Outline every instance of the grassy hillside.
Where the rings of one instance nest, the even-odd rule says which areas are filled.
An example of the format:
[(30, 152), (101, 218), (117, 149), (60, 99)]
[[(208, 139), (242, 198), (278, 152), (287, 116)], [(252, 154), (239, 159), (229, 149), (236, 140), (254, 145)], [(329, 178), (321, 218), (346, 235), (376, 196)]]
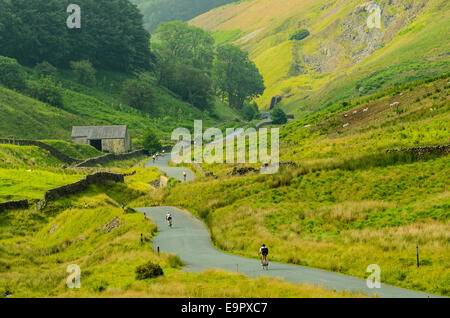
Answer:
[[(406, 147), (449, 144), (450, 84), (448, 75), (439, 78), (395, 87), (370, 96), (336, 104), (327, 109), (280, 128), (280, 159), (294, 161), (299, 167), (282, 169), (276, 174), (267, 176), (256, 174), (238, 177), (227, 176), (233, 165), (202, 165), (207, 170), (213, 171), (219, 178), (201, 178), (193, 182), (179, 185), (152, 198), (165, 205), (180, 205), (195, 213), (207, 222), (216, 246), (223, 250), (252, 258), (262, 241), (269, 245), (272, 260), (320, 268), (365, 278), (368, 264), (379, 264), (383, 283), (449, 296), (450, 271), (448, 265), (450, 250), (448, 243), (450, 230), (450, 210), (449, 179), (444, 177), (450, 173), (450, 156), (438, 154), (420, 157), (404, 153), (387, 154), (385, 150)], [(421, 250), (421, 266), (417, 269), (415, 261), (416, 243)], [(399, 106), (390, 106), (397, 101)]]
[(64, 153), (72, 158), (79, 159), (85, 159), (99, 156), (103, 154), (103, 153), (99, 151), (95, 148), (89, 145), (79, 144), (74, 143), (61, 140), (40, 140), (43, 142), (51, 146)]
[[(62, 83), (64, 105), (62, 109), (43, 103), (19, 93), (5, 88), (0, 85), (0, 136), (35, 139), (55, 139), (70, 140), (72, 125), (110, 125), (125, 124), (129, 126), (132, 138), (136, 138), (141, 136), (145, 128), (152, 127), (165, 142), (169, 141), (172, 130), (178, 127), (192, 128), (194, 119), (202, 119), (206, 128), (238, 116), (224, 104), (218, 101), (210, 112), (203, 112), (189, 104), (181, 101), (174, 93), (153, 83), (154, 103), (151, 112), (138, 110), (121, 102), (121, 88), (124, 81), (130, 77), (129, 75), (101, 71), (97, 72), (97, 84), (93, 87), (88, 87), (77, 83), (71, 71), (61, 69), (55, 81)], [(40, 81), (29, 69), (25, 69), (28, 73), (29, 83)]]
[(225, 4), (237, 1), (238, 0), (192, 0), (188, 1), (182, 0), (131, 0), (132, 3), (136, 4), (144, 16), (144, 25), (148, 30), (152, 31), (156, 29), (160, 23), (170, 21), (180, 20), (185, 21), (189, 20), (201, 14), (219, 6), (225, 5)]
[[(401, 1), (375, 1), (382, 9), (381, 20), (382, 24), (381, 29), (369, 29), (366, 22), (368, 15), (364, 1), (292, 0), (251, 0), (237, 3), (218, 8), (193, 19), (192, 24), (212, 31), (218, 43), (231, 42), (249, 51), (251, 57), (263, 74), (267, 88), (263, 96), (257, 100), (261, 108), (267, 108), (272, 96), (280, 95), (284, 97), (282, 108), (298, 116), (308, 114), (338, 101), (372, 93), (383, 88), (439, 74), (450, 71), (450, 46), (447, 36), (450, 30), (450, 23), (448, 19), (449, 3), (443, 0)], [(292, 33), (303, 28), (307, 29), (311, 35), (299, 41), (290, 40)]]
[[(143, 169), (140, 164), (129, 169), (138, 171), (136, 175), (126, 178), (125, 184), (110, 184), (103, 186), (92, 186), (83, 193), (51, 202), (44, 211), (39, 212), (32, 208), (28, 210), (1, 212), (0, 217), (0, 295), (10, 295), (14, 297), (244, 297), (363, 297), (363, 295), (331, 291), (320, 287), (290, 284), (278, 279), (259, 278), (251, 279), (242, 275), (213, 269), (199, 274), (181, 272), (182, 261), (174, 255), (155, 253), (150, 244), (157, 231), (155, 224), (141, 214), (128, 209), (124, 212), (121, 208), (121, 202), (127, 202), (130, 207), (141, 197), (154, 190), (148, 183), (159, 176), (159, 172), (154, 169)], [(163, 269), (165, 275), (158, 278), (138, 280), (135, 273), (136, 267), (149, 261), (159, 264)], [(69, 264), (78, 264), (81, 269), (81, 289), (71, 289), (66, 287), (67, 274), (66, 269)], [(40, 181), (34, 180), (35, 185), (49, 176), (42, 175)], [(144, 244), (140, 244), (140, 234), (143, 233)], [(85, 203), (89, 205), (88, 209), (83, 208)], [(18, 192), (23, 192), (25, 188), (21, 187)], [(16, 175), (18, 171), (8, 170)], [(70, 203), (72, 209), (67, 209)]]

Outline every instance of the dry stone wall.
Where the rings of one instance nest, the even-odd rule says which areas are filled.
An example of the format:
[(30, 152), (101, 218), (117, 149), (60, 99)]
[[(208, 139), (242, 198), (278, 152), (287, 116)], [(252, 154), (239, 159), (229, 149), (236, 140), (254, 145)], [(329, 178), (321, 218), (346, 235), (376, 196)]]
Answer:
[(102, 165), (115, 160), (125, 160), (137, 157), (143, 155), (147, 153), (144, 149), (140, 149), (132, 152), (119, 154), (114, 154), (112, 153), (93, 158), (88, 159), (77, 164), (76, 167), (90, 167), (98, 165)]
[(446, 155), (450, 153), (450, 145), (439, 145), (435, 146), (424, 146), (420, 147), (402, 148), (392, 149), (387, 151), (388, 153), (393, 152), (404, 152), (411, 153), (415, 155), (420, 158), (426, 155), (435, 154), (442, 155)]
[(45, 143), (35, 140), (20, 139), (8, 138), (0, 138), (0, 144), (9, 144), (21, 146), (36, 146), (46, 150), (52, 155), (61, 161), (70, 165), (82, 162), (82, 160), (72, 158), (68, 156), (62, 152), (51, 146)]
[(74, 183), (51, 189), (46, 192), (41, 200), (37, 204), (35, 209), (39, 210), (43, 209), (49, 201), (52, 201), (64, 196), (67, 196), (79, 193), (87, 189), (88, 186), (94, 184), (99, 185), (104, 184), (107, 182), (124, 182), (124, 174), (119, 174), (107, 172), (98, 172), (93, 174), (85, 176), (83, 179)]
[(2, 212), (6, 210), (17, 209), (28, 209), (29, 205), (27, 200), (21, 200), (17, 201), (14, 201), (0, 202), (0, 212)]

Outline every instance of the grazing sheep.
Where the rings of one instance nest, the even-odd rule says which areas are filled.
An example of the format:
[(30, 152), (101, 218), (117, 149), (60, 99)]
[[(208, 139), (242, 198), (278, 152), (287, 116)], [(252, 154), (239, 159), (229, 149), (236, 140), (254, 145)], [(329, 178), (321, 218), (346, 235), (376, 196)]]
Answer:
[(350, 123), (345, 123), (342, 127), (344, 128), (348, 126), (349, 124)]
[(368, 110), (368, 108), (366, 108), (362, 110), (364, 111), (362, 112), (367, 112)]
[(399, 102), (395, 102), (389, 105), (392, 107), (395, 107), (400, 105), (400, 103)]

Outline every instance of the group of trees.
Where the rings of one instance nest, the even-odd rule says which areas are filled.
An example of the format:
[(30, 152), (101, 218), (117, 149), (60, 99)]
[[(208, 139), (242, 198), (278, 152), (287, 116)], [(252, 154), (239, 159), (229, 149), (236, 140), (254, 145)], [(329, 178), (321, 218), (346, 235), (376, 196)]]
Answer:
[[(37, 64), (34, 68), (34, 77), (27, 74), (22, 66), (15, 59), (7, 57), (0, 56), (0, 84), (8, 88), (19, 92), (41, 101), (57, 107), (63, 107), (63, 89), (61, 83), (57, 82), (58, 69), (46, 61)], [(95, 84), (95, 70), (89, 61), (80, 61), (78, 62), (71, 62), (71, 66), (76, 80), (81, 84), (88, 85)]]
[(152, 49), (156, 57), (156, 75), (159, 84), (165, 86), (177, 94), (184, 100), (190, 103), (200, 109), (205, 109), (209, 108), (212, 102), (214, 95), (212, 88), (211, 71), (213, 65), (214, 55), (214, 39), (207, 33), (199, 28), (192, 26), (180, 21), (173, 21), (175, 22), (162, 23), (153, 34), (152, 41)]
[(196, 27), (180, 21), (161, 23), (153, 34), (152, 43), (152, 50), (156, 56), (156, 71), (158, 82), (176, 93), (184, 100), (201, 109), (207, 109), (211, 107), (215, 94), (220, 95), (229, 102), (230, 107), (241, 110), (246, 100), (251, 99), (263, 93), (265, 88), (262, 77), (254, 63), (250, 61), (246, 52), (232, 45), (226, 45), (215, 48), (213, 39), (210, 34)]
[(149, 46), (150, 34), (144, 29), (142, 16), (137, 7), (127, 0), (80, 0), (76, 2), (81, 8), (81, 28), (70, 28), (65, 24), (69, 15), (66, 11), (71, 1), (67, 0), (0, 0), (0, 55), (12, 57), (18, 60), (22, 64), (32, 66), (45, 60), (58, 67), (69, 67), (71, 61), (89, 60), (97, 68), (126, 72), (150, 68), (152, 57)]
[(14, 59), (6, 57), (0, 56), (0, 84), (10, 89), (17, 91), (44, 102), (57, 107), (63, 107), (63, 101), (62, 88), (60, 84), (56, 84), (53, 78), (56, 68), (55, 68), (47, 62), (39, 64), (35, 67), (35, 74), (40, 77), (40, 81), (33, 81), (27, 82), (26, 74), (21, 65)]

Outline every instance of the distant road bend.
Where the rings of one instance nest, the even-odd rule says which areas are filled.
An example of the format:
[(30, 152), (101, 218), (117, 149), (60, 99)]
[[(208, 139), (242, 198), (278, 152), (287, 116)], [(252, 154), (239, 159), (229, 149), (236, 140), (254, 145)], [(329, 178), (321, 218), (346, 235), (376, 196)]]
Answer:
[[(204, 223), (189, 213), (174, 207), (142, 207), (136, 209), (140, 212), (150, 216), (156, 224), (159, 230), (158, 235), (153, 240), (152, 244), (155, 249), (159, 247), (161, 251), (178, 254), (187, 265), (185, 270), (193, 272), (200, 272), (209, 268), (218, 268), (231, 271), (237, 271), (250, 277), (268, 276), (281, 278), (289, 282), (298, 283), (307, 283), (341, 291), (362, 292), (370, 296), (377, 296), (385, 298), (415, 298), (434, 297), (438, 296), (409, 290), (382, 284), (380, 288), (369, 289), (365, 280), (341, 274), (316, 269), (293, 265), (271, 262), (268, 271), (263, 271), (259, 260), (245, 258), (220, 252), (211, 243), (209, 232)], [(155, 163), (151, 160), (146, 163), (145, 167), (154, 166), (165, 172), (168, 176), (183, 181), (183, 170), (187, 175), (187, 181), (193, 180), (195, 176), (189, 169), (182, 167), (169, 167), (170, 155), (168, 154), (164, 157), (158, 158)], [(168, 228), (165, 217), (169, 210), (173, 216), (174, 224), (172, 229)]]

